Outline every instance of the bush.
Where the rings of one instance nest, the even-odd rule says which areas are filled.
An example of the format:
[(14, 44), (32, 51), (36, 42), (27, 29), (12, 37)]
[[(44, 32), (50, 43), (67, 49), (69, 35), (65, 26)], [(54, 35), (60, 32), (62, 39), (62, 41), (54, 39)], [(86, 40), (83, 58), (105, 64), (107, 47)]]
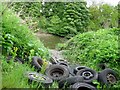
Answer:
[(60, 48), (58, 49), (62, 49), (66, 51), (64, 53), (67, 58), (73, 62), (76, 61), (83, 65), (86, 65), (92, 68), (96, 69), (97, 64), (101, 63), (105, 63), (110, 67), (114, 69), (119, 71), (120, 67), (119, 64), (120, 66), (120, 58), (118, 44), (118, 36), (120, 29), (115, 28), (111, 29), (107, 29), (109, 30), (103, 29), (96, 32), (93, 32), (93, 31), (77, 35), (69, 40), (68, 42), (62, 45), (59, 44)]
[[(0, 38), (2, 42), (0, 42), (0, 49), (2, 49), (1, 61), (0, 66), (0, 71), (2, 71), (2, 77), (0, 73), (0, 75), (2, 78), (2, 86), (0, 86), (0, 90), (2, 88), (36, 88), (38, 84), (33, 85), (35, 84), (34, 83), (30, 84), (28, 84), (28, 79), (24, 77), (24, 73), (27, 71), (33, 71), (34, 69), (29, 66), (30, 62), (32, 56), (40, 56), (43, 60), (49, 58), (48, 51), (39, 40), (39, 39), (34, 36), (33, 32), (28, 29), (27, 25), (23, 23), (22, 24), (22, 19), (14, 14), (11, 10), (7, 9), (6, 9), (2, 15), (2, 22), (0, 22), (1, 25), (2, 23), (2, 34)], [(21, 58), (27, 61), (23, 64), (21, 64), (17, 62), (13, 62), (13, 61), (15, 57), (20, 58)], [(5, 62), (8, 60), (6, 59), (8, 56), (12, 56), (12, 57), (9, 62)], [(29, 61), (26, 60), (30, 59), (29, 60)], [(1, 80), (1, 77), (0, 79)], [(1, 82), (0, 83), (1, 85)]]
[(11, 55), (13, 55), (13, 52), (17, 51), (16, 52), (16, 56), (22, 58), (28, 58), (31, 54), (34, 55), (41, 56), (41, 58), (45, 58), (49, 57), (48, 52), (47, 50), (39, 40), (39, 39), (35, 37), (33, 33), (28, 29), (27, 24), (26, 26), (23, 22), (22, 24), (22, 19), (21, 19), (14, 14), (13, 13), (12, 11), (8, 10), (6, 10), (3, 15), (2, 18), (2, 31), (3, 29), (2, 36), (2, 54), (6, 56)]
[[(44, 6), (43, 4), (42, 10), (44, 7), (44, 11), (43, 9), (41, 16), (42, 14), (46, 19), (47, 24), (48, 24), (46, 28), (42, 28), (45, 29), (46, 29), (47, 32), (57, 35), (62, 36), (67, 36), (68, 38), (75, 35), (79, 32), (81, 33), (86, 31), (86, 28), (89, 23), (89, 12), (86, 6), (86, 3), (81, 1), (82, 2), (71, 2), (67, 3), (59, 2), (46, 2)], [(42, 22), (41, 20), (40, 22)]]
[(94, 31), (98, 30), (102, 28), (109, 28), (118, 27), (118, 15), (119, 17), (118, 12), (119, 7), (117, 6), (111, 6), (108, 4), (100, 4), (99, 6), (94, 4), (89, 7), (89, 11), (91, 15), (90, 17), (89, 30), (93, 30), (91, 31), (95, 30)]
[[(41, 2), (14, 2), (10, 7), (16, 12), (17, 12), (22, 19), (24, 19), (26, 17), (40, 17), (40, 16)], [(36, 0), (36, 1), (37, 1), (38, 0)]]
[[(44, 31), (48, 31), (46, 32), (54, 34), (56, 35), (61, 36), (71, 37), (75, 35), (79, 32), (81, 33), (86, 31), (87, 30), (86, 27), (88, 26), (89, 22), (89, 12), (87, 7), (86, 6), (86, 2), (82, 0), (80, 1), (82, 2), (44, 2), (44, 4), (43, 4), (40, 2), (21, 2), (13, 3), (11, 7), (17, 14), (25, 20), (30, 27), (32, 27), (32, 30), (39, 31), (39, 27), (40, 28)], [(29, 17), (33, 19), (31, 21), (25, 17)]]

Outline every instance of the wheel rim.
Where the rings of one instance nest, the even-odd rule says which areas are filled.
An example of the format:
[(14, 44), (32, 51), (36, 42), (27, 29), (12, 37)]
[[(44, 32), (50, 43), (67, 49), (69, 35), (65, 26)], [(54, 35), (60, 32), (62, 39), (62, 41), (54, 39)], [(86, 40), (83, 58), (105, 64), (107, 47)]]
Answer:
[(55, 78), (63, 76), (64, 72), (62, 69), (57, 68), (53, 70), (52, 70), (50, 74), (51, 76)]
[(107, 81), (111, 84), (113, 84), (117, 81), (115, 76), (112, 74), (108, 74), (107, 77)]
[(93, 76), (92, 72), (88, 71), (86, 71), (82, 73), (82, 75), (85, 79), (89, 79), (93, 77)]

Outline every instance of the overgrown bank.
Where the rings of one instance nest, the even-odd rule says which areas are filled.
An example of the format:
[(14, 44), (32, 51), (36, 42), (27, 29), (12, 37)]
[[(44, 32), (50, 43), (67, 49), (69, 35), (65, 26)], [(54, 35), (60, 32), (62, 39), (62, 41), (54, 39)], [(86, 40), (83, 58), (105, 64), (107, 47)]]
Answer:
[[(95, 32), (96, 31), (92, 31), (81, 34), (79, 34), (67, 41), (66, 43), (62, 44), (58, 44), (58, 49), (64, 51), (63, 54), (66, 58), (68, 60), (73, 63), (79, 63), (80, 65), (89, 67), (98, 71), (102, 71), (101, 70), (98, 65), (100, 65), (100, 63), (102, 63), (106, 64), (107, 68), (110, 68), (114, 70), (118, 73), (119, 76), (120, 72), (120, 52), (119, 43), (120, 29), (118, 28), (112, 28), (108, 29), (102, 29)], [(113, 88), (120, 88), (120, 81), (118, 81), (117, 84), (114, 85)]]
[(17, 57), (24, 58), (28, 58), (32, 53), (33, 57), (35, 55), (43, 57), (41, 58), (45, 58), (49, 55), (48, 54), (47, 50), (39, 40), (37, 37), (35, 37), (29, 28), (23, 23), (22, 24), (22, 19), (21, 19), (14, 14), (10, 10), (6, 10), (3, 15), (2, 18), (2, 51), (3, 55), (7, 56), (9, 55), (13, 55), (13, 53), (16, 49), (16, 53), (15, 53)]
[(16, 12), (24, 19), (25, 19), (26, 15), (29, 18), (33, 18), (31, 19), (35, 20), (36, 24), (32, 26), (37, 26), (37, 28), (41, 28), (42, 30), (52, 34), (64, 37), (69, 37), (73, 36), (79, 33), (85, 32), (87, 27), (89, 23), (89, 11), (87, 7), (86, 6), (86, 2), (82, 0), (79, 2), (44, 2), (44, 4), (40, 2), (34, 3), (20, 3), (22, 2), (15, 3), (10, 7)]
[(64, 53), (68, 60), (70, 60), (72, 62), (76, 62), (82, 64), (80, 65), (85, 65), (90, 67), (96, 69), (98, 64), (101, 63), (106, 63), (108, 67), (110, 67), (119, 72), (120, 74), (119, 70), (120, 68), (119, 64), (120, 66), (120, 61), (119, 61), (120, 59), (118, 43), (119, 42), (118, 38), (120, 30), (120, 29), (114, 28), (112, 29), (102, 29), (96, 32), (93, 32), (93, 31), (81, 34), (79, 34), (69, 40), (64, 44), (59, 44), (59, 49), (65, 50), (65, 52)]
[[(10, 88), (25, 87), (32, 87), (27, 84), (27, 80), (23, 77), (23, 72), (27, 71), (28, 70), (33, 70), (28, 66), (30, 61), (31, 57), (35, 55), (38, 56), (43, 57), (41, 58), (46, 59), (49, 57), (48, 54), (47, 50), (42, 44), (36, 37), (34, 37), (33, 33), (28, 29), (26, 25), (22, 25), (24, 24), (20, 18), (12, 13), (10, 10), (4, 12), (3, 16), (2, 27), (3, 25), (2, 43), (1, 47), (3, 51), (2, 53), (4, 56), (2, 60), (2, 65), (4, 68), (2, 69), (3, 73), (3, 88), (12, 87)], [(119, 29), (113, 28), (115, 29), (108, 29), (102, 30), (95, 32), (89, 32), (81, 34), (78, 35), (69, 40), (66, 44), (60, 45), (60, 49), (66, 50), (65, 55), (69, 60), (74, 61), (77, 63), (80, 62), (81, 65), (85, 65), (92, 68), (97, 69), (96, 67), (98, 63), (105, 63), (110, 67), (120, 73), (119, 70), (120, 69), (119, 64), (120, 64), (119, 61), (120, 60), (118, 50), (119, 50), (118, 45), (118, 39)], [(14, 57), (10, 60), (12, 61), (15, 57), (18, 57), (24, 59), (25, 62), (26, 60), (28, 64), (22, 65), (23, 64), (13, 63), (12, 62), (8, 63), (6, 61), (6, 57), (9, 56), (9, 55)], [(59, 21), (58, 16), (54, 15), (50, 20), (51, 20), (52, 24), (50, 24), (50, 30), (55, 31), (57, 27), (56, 24), (58, 25), (59, 23), (55, 21)], [(74, 29), (72, 29), (73, 31), (74, 33)], [(5, 81), (10, 80), (7, 82)], [(14, 77), (17, 76), (16, 78)]]
[[(3, 88), (36, 88), (37, 85), (29, 84), (28, 83), (28, 79), (24, 77), (24, 73), (27, 71), (33, 71), (34, 69), (30, 67), (31, 57), (34, 56), (40, 56), (43, 60), (47, 60), (49, 58), (49, 54), (48, 51), (40, 41), (37, 37), (34, 36), (33, 32), (29, 29), (25, 23), (22, 23), (22, 19), (13, 13), (11, 10), (7, 9), (6, 9), (2, 15), (2, 34), (1, 38), (0, 49), (2, 49), (1, 64), (0, 69), (2, 65), (2, 87), (0, 87), (0, 89)], [(20, 60), (22, 59), (24, 62), (24, 64), (22, 64), (18, 62), (12, 62), (16, 59), (14, 58), (18, 58)], [(2, 7), (1, 13), (3, 9), (4, 10), (5, 7)], [(13, 58), (8, 58), (10, 56)]]

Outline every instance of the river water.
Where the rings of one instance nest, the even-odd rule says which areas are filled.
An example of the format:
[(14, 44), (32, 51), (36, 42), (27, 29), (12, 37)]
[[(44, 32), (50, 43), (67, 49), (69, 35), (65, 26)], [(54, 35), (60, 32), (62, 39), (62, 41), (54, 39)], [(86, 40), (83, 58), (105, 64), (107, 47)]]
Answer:
[(67, 40), (65, 38), (59, 37), (51, 34), (41, 33), (36, 33), (36, 36), (41, 40), (39, 41), (43, 42), (44, 46), (50, 49), (55, 49), (56, 45), (59, 43), (63, 43)]

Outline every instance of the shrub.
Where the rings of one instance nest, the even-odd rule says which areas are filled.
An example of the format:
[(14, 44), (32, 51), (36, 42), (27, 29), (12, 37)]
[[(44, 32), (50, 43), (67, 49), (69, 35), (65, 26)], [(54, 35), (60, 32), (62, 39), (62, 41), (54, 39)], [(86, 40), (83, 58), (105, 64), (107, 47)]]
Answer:
[(94, 30), (94, 31), (98, 30), (102, 28), (109, 28), (118, 27), (118, 15), (119, 17), (118, 12), (119, 7), (117, 6), (111, 6), (107, 4), (100, 4), (99, 7), (97, 3), (97, 5), (94, 4), (89, 7), (89, 11), (91, 15), (90, 17), (89, 30)]
[(22, 23), (22, 19), (21, 19), (14, 14), (11, 10), (6, 10), (3, 15), (2, 18), (2, 31), (3, 29), (2, 36), (2, 48), (3, 52), (2, 52), (5, 56), (12, 55), (12, 51), (13, 53), (15, 46), (18, 50), (16, 51), (17, 57), (26, 58), (28, 58), (30, 56), (31, 52), (32, 50), (33, 52), (32, 56), (33, 55), (42, 56), (40, 57), (45, 58), (49, 57), (48, 52), (47, 50), (39, 40), (40, 39), (36, 38), (32, 32), (27, 26), (28, 25), (26, 25)]
[[(24, 19), (26, 17), (40, 17), (40, 16), (41, 2), (14, 2), (10, 7), (16, 12), (17, 12), (22, 19)], [(36, 0), (36, 1), (37, 1), (38, 0)]]
[(64, 53), (67, 58), (72, 61), (76, 61), (83, 65), (86, 65), (92, 68), (96, 69), (97, 64), (101, 63), (105, 63), (112, 68), (114, 68), (114, 69), (119, 71), (120, 67), (119, 65), (120, 63), (120, 58), (118, 44), (118, 37), (120, 29), (114, 28), (112, 29), (107, 29), (109, 30), (103, 29), (96, 32), (93, 32), (93, 31), (81, 34), (79, 34), (72, 38), (66, 43), (62, 45), (58, 45), (63, 49), (66, 50)]
[(59, 2), (46, 2), (44, 6), (43, 4), (44, 11), (43, 9), (42, 15), (47, 19), (45, 20), (49, 21), (47, 27), (45, 29), (50, 33), (55, 34), (61, 36), (67, 36), (68, 38), (75, 35), (79, 32), (81, 32), (79, 33), (85, 32), (86, 28), (89, 23), (89, 12), (86, 6), (86, 3), (81, 1), (82, 2), (71, 2), (67, 3)]
[[(33, 71), (34, 69), (35, 68), (30, 68), (29, 63), (30, 65), (30, 61), (27, 61), (28, 58), (30, 60), (32, 56), (39, 56), (43, 59), (45, 59), (49, 58), (48, 51), (39, 40), (39, 39), (34, 36), (33, 32), (28, 29), (27, 25), (22, 23), (22, 19), (14, 14), (11, 10), (7, 9), (6, 9), (3, 14), (2, 17), (2, 22), (0, 22), (1, 25), (2, 23), (2, 34), (0, 38), (2, 42), (0, 42), (0, 50), (2, 47), (2, 52), (0, 66), (0, 71), (2, 71), (2, 75), (1, 77), (1, 72), (0, 75), (0, 81), (2, 77), (2, 87), (0, 84), (0, 89), (3, 88), (36, 88), (38, 84), (28, 84), (28, 79), (24, 77), (24, 73), (27, 71)], [(26, 62), (23, 64), (21, 64), (17, 62), (13, 62), (13, 61), (15, 57), (24, 59), (28, 62)], [(10, 55), (11, 57), (12, 55), (12, 59), (11, 59), (8, 64), (6, 57)], [(1, 84), (1, 81), (0, 83)]]
[[(40, 2), (22, 2), (13, 3), (11, 7), (18, 15), (27, 21), (28, 25), (30, 26), (32, 25), (33, 30), (38, 31), (39, 31), (39, 27), (44, 31), (48, 31), (46, 32), (50, 33), (61, 36), (67, 36), (68, 38), (73, 36), (77, 34), (79, 32), (81, 33), (86, 31), (87, 30), (86, 27), (88, 26), (89, 22), (89, 12), (87, 7), (86, 6), (86, 2), (85, 2), (82, 0), (79, 2), (44, 2), (44, 4), (43, 4)], [(32, 22), (28, 19), (26, 19), (26, 17), (30, 17), (32, 18)]]

